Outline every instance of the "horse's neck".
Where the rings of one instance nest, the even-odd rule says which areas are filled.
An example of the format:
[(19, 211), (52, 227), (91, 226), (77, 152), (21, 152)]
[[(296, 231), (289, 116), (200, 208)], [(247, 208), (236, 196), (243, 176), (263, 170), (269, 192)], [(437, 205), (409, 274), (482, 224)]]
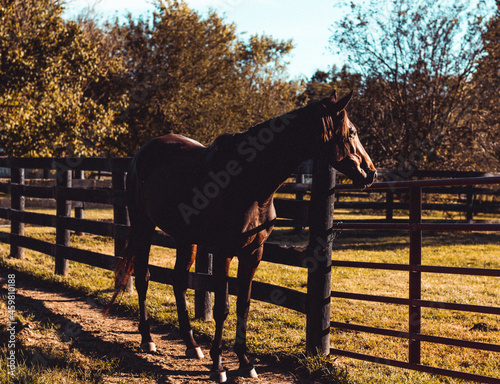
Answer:
[(241, 135), (243, 139), (238, 145), (238, 150), (245, 177), (239, 178), (240, 186), (247, 196), (256, 196), (258, 200), (265, 200), (273, 195), (279, 187), (297, 168), (301, 163), (314, 155), (313, 146), (315, 131), (319, 131), (313, 125), (306, 107), (291, 112), (253, 127)]

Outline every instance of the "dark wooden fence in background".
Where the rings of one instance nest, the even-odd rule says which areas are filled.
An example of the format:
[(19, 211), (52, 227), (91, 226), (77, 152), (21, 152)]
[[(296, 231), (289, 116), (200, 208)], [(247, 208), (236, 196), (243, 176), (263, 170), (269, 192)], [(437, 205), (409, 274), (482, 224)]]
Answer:
[[(482, 382), (500, 384), (500, 379), (423, 365), (420, 361), (420, 342), (428, 342), (455, 345), (481, 350), (500, 352), (499, 345), (423, 335), (420, 329), (420, 308), (436, 306), (440, 308), (500, 315), (500, 308), (420, 300), (421, 273), (444, 273), (491, 276), (500, 277), (500, 269), (453, 268), (421, 265), (421, 239), (423, 230), (442, 231), (459, 230), (472, 231), (500, 231), (500, 223), (431, 223), (422, 221), (422, 210), (429, 209), (464, 212), (466, 222), (472, 222), (476, 212), (499, 212), (498, 202), (486, 200), (499, 195), (500, 177), (481, 177), (444, 180), (392, 181), (377, 183), (365, 192), (352, 191), (352, 186), (341, 184), (335, 185), (335, 173), (331, 168), (319, 162), (315, 164), (312, 184), (302, 182), (308, 177), (298, 175), (298, 183), (285, 184), (279, 192), (296, 195), (293, 199), (277, 199), (276, 204), (281, 226), (310, 226), (310, 243), (306, 250), (265, 243), (264, 261), (308, 269), (307, 293), (262, 282), (254, 282), (251, 298), (291, 309), (306, 315), (306, 345), (308, 352), (332, 353), (394, 366)], [(112, 269), (126, 238), (128, 222), (124, 191), (124, 177), (130, 158), (92, 158), (56, 159), (0, 158), (0, 166), (11, 169), (11, 179), (0, 184), (0, 192), (11, 195), (11, 207), (0, 209), (0, 217), (10, 221), (11, 233), (0, 233), (0, 242), (11, 244), (11, 257), (22, 258), (24, 247), (55, 257), (55, 273), (65, 275), (69, 273), (68, 259), (105, 269)], [(410, 260), (408, 264), (385, 264), (332, 260), (330, 256), (334, 229), (379, 230), (407, 231), (410, 238)], [(330, 321), (330, 296), (405, 305), (409, 308), (409, 332), (405, 332)], [(331, 292), (331, 267), (369, 268), (404, 271), (409, 273), (409, 287), (408, 298), (398, 298), (342, 292)], [(331, 327), (367, 332), (409, 339), (409, 362), (399, 361), (330, 348), (329, 331)], [(196, 272), (190, 274), (189, 287), (197, 291), (198, 316), (208, 316), (207, 292), (211, 290), (210, 264), (206, 261), (209, 257), (206, 250), (200, 254)], [(107, 255), (71, 247), (69, 231), (82, 232), (112, 237), (115, 243), (115, 255)], [(333, 221), (334, 192), (346, 199), (335, 202), (335, 208), (386, 210), (385, 218), (370, 222)], [(83, 218), (82, 203), (112, 204), (114, 222), (91, 221)], [(26, 185), (25, 169), (55, 169), (55, 186)], [(80, 179), (83, 171), (106, 172), (112, 177), (112, 188), (86, 188)], [(25, 236), (24, 223), (56, 228), (56, 242), (51, 243)], [(25, 211), (25, 203), (27, 198), (55, 199), (57, 214), (53, 215)], [(172, 285), (172, 270), (150, 265), (151, 281)], [(458, 195), (457, 202), (423, 203), (422, 193)], [(176, 247), (173, 239), (157, 231), (152, 244), (170, 248)], [(396, 210), (409, 210), (409, 220), (394, 220), (392, 213)], [(379, 202), (354, 201), (371, 194), (376, 195)], [(235, 279), (230, 279), (230, 294), (236, 294)], [(79, 209), (76, 217), (71, 217), (71, 206)], [(485, 199), (475, 199), (477, 195), (489, 196)]]
[[(0, 208), (0, 218), (9, 220), (11, 224), (10, 234), (0, 235), (0, 242), (11, 244), (11, 257), (22, 258), (24, 247), (55, 257), (55, 273), (65, 275), (69, 273), (68, 260), (110, 270), (114, 268), (117, 257), (124, 246), (128, 229), (128, 219), (124, 187), (124, 179), (130, 158), (84, 158), (66, 159), (30, 158), (0, 158), (0, 166), (11, 170), (11, 180), (0, 184), (0, 193), (11, 194), (11, 207)], [(307, 297), (306, 293), (261, 282), (253, 282), (252, 299), (276, 304), (297, 311), (315, 319), (319, 316), (306, 309)], [(83, 232), (113, 238), (115, 243), (115, 255), (108, 255), (76, 248), (70, 246), (70, 231)], [(114, 223), (71, 217), (71, 205), (81, 209), (81, 203), (107, 204), (113, 207)], [(294, 266), (302, 267), (304, 257), (301, 251), (272, 244), (265, 244), (265, 261)], [(80, 186), (86, 184), (73, 178), (73, 173), (83, 171), (111, 174), (113, 188), (86, 188)], [(25, 169), (47, 169), (55, 171), (55, 186), (25, 185)], [(204, 294), (211, 289), (211, 281), (206, 271), (210, 268), (205, 262), (197, 263), (198, 271), (190, 274), (189, 287)], [(29, 237), (24, 235), (24, 224), (39, 226), (56, 227), (56, 243), (52, 243)], [(54, 199), (57, 210), (56, 215), (25, 211), (25, 198)], [(151, 265), (150, 272), (152, 281), (171, 285), (173, 281), (173, 270)], [(153, 238), (153, 245), (169, 248), (175, 248), (175, 240), (161, 232), (157, 231)], [(236, 279), (230, 279), (230, 294), (236, 294)], [(203, 254), (196, 257), (201, 260), (209, 255)], [(329, 204), (320, 197), (319, 204)]]

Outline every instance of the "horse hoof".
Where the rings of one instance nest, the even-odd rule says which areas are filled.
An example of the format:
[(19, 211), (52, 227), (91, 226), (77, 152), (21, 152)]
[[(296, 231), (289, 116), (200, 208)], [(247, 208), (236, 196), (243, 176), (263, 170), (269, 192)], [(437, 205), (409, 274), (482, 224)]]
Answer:
[(251, 378), (255, 379), (258, 378), (258, 375), (254, 367), (248, 367), (250, 368), (245, 368), (241, 369), (241, 367), (238, 371), (238, 375), (241, 377), (247, 378)]
[(215, 371), (217, 372), (211, 372), (210, 375), (210, 380), (214, 381), (218, 383), (225, 383), (227, 380), (227, 376), (226, 371), (220, 371), (222, 372)]
[(185, 353), (187, 358), (202, 359), (204, 358), (204, 355), (200, 347), (198, 347), (191, 349), (187, 349)]
[(156, 347), (154, 342), (149, 342), (141, 344), (140, 349), (145, 352), (149, 353), (153, 353), (156, 352)]

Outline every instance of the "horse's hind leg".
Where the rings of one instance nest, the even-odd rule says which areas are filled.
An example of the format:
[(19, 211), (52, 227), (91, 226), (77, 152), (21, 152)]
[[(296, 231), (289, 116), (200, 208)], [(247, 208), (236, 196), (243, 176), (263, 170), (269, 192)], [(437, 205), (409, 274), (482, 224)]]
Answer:
[(141, 345), (141, 349), (147, 352), (156, 352), (156, 347), (152, 340), (150, 333), (150, 327), (146, 305), (146, 297), (148, 288), (149, 278), (148, 262), (152, 236), (154, 229), (153, 223), (143, 223), (134, 225), (133, 223), (130, 230), (129, 239), (129, 243), (130, 251), (134, 252), (135, 258), (135, 263), (134, 267), (135, 275), (135, 285), (137, 290), (140, 315), (139, 318), (139, 331), (142, 338)]
[(193, 244), (183, 243), (179, 241), (177, 245), (177, 252), (176, 263), (174, 269), (174, 280), (173, 285), (177, 308), (178, 317), (180, 332), (182, 338), (186, 345), (186, 357), (202, 359), (204, 356), (200, 348), (194, 340), (192, 328), (191, 328), (187, 306), (186, 294), (188, 283), (188, 273), (195, 260), (197, 247)]

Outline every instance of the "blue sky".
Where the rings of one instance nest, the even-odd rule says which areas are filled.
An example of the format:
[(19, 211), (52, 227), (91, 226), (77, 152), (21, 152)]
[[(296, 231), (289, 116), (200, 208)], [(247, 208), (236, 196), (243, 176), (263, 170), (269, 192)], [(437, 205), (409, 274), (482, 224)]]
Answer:
[[(249, 35), (266, 33), (277, 39), (293, 39), (295, 47), (289, 61), (288, 71), (291, 78), (299, 79), (309, 79), (317, 69), (327, 70), (332, 64), (341, 65), (343, 58), (333, 55), (328, 48), (332, 25), (341, 17), (340, 8), (335, 6), (340, 1), (330, 0), (316, 0), (312, 1), (296, 0), (185, 0), (189, 6), (203, 14), (210, 8), (214, 9), (228, 21), (236, 24), (238, 32), (245, 32)], [(154, 8), (149, 0), (67, 0), (66, 7), (68, 14), (75, 14), (87, 6), (94, 5), (97, 12), (105, 17), (116, 15), (120, 16), (130, 12), (134, 15), (146, 14)]]

